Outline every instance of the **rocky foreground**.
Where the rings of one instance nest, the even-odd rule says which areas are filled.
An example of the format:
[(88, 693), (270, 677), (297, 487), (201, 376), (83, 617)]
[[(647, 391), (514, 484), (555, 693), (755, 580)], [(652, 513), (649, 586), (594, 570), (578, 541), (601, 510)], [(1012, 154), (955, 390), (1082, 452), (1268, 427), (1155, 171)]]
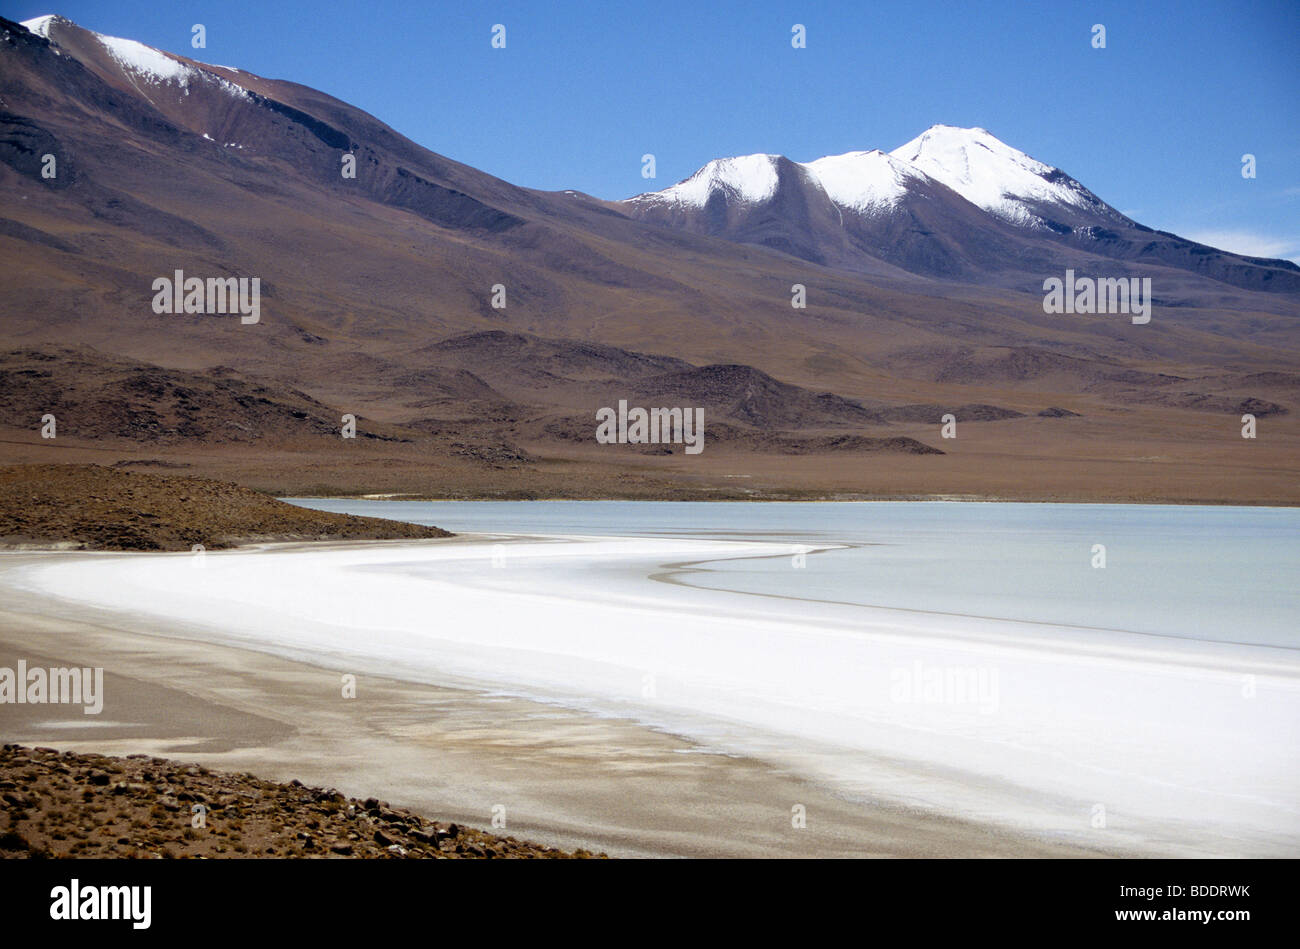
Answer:
[(94, 857), (99, 858), (585, 858), (596, 856), (582, 849), (571, 853), (454, 824), (435, 822), (378, 800), (351, 799), (334, 790), (265, 781), (248, 774), (225, 773), (145, 755), (115, 758), (6, 744), (0, 750), (0, 858)]
[(169, 477), (129, 472), (96, 465), (50, 465), (13, 465), (0, 468), (0, 544), (12, 546), (63, 546), (91, 550), (190, 550), (196, 545), (216, 550), (257, 541), (397, 539), (422, 539), (452, 536), (440, 528), (375, 518), (308, 510), (233, 483), (190, 477)]

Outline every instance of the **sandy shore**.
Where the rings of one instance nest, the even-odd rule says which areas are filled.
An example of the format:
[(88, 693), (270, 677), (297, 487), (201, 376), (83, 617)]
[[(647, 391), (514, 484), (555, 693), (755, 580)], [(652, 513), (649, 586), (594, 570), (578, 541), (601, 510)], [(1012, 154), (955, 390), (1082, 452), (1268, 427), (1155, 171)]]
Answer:
[[(847, 799), (761, 761), (709, 753), (684, 740), (622, 719), (595, 716), (519, 698), (362, 675), (356, 699), (341, 701), (339, 672), (248, 650), (186, 639), (181, 631), (5, 587), (0, 618), (0, 664), (103, 666), (106, 702), (99, 717), (68, 706), (0, 706), (0, 739), (107, 754), (149, 753), (277, 780), (332, 786), (351, 796), (377, 796), (434, 818), (490, 829), (495, 806), (505, 805), (506, 833), (569, 849), (583, 847), (617, 856), (1078, 856), (1120, 852), (1100, 836), (1096, 849), (1037, 839), (931, 813)], [(0, 554), (0, 572), (36, 559), (87, 554)], [(791, 828), (791, 808), (800, 803), (807, 811), (807, 827)]]

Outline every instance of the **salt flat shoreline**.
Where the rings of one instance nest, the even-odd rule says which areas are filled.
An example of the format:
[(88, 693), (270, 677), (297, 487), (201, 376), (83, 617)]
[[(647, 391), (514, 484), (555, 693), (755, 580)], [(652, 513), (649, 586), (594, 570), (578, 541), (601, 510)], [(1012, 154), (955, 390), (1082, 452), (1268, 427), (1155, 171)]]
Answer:
[[(942, 646), (947, 657), (996, 653), (1005, 670), (1030, 683), (1051, 714), (1068, 708), (1069, 679), (1104, 664), (1110, 676), (1100, 688), (1174, 688), (1137, 709), (1156, 716), (1167, 699), (1184, 709), (1248, 671), (1291, 702), (1295, 673), (1211, 644), (1200, 658), (1184, 655), (1194, 644), (1173, 643), (1171, 654), (1106, 643), (1061, 649), (1005, 641), (1004, 625), (970, 618), (958, 639), (900, 611), (875, 611), (872, 654), (859, 653), (863, 610), (846, 619), (829, 613), (814, 628), (727, 602), (721, 613), (716, 591), (676, 589), (672, 613), (645, 597), (639, 568), (600, 584), (575, 581), (595, 564), (631, 555), (663, 565), (670, 550), (697, 556), (771, 556), (789, 545), (722, 542), (657, 543), (641, 539), (461, 535), (451, 540), (277, 544), (207, 556), (212, 572), (194, 571), (185, 554), (10, 554), (0, 558), (0, 584), (31, 567), (76, 566), (75, 586), (100, 585), (88, 603), (51, 602), (46, 593), (69, 582), (16, 592), (29, 598), (25, 620), (115, 630), (60, 656), (132, 643), (113, 658), (135, 682), (159, 682), (158, 652), (169, 653), (183, 694), (282, 725), (288, 732), (253, 746), (228, 735), (215, 747), (193, 734), (150, 739), (149, 754), (163, 741), (199, 754), (235, 756), (201, 763), (337, 786), (346, 793), (378, 795), (441, 818), (482, 825), (500, 802), (512, 816), (508, 832), (563, 848), (585, 847), (618, 855), (1156, 855), (1281, 853), (1295, 837), (1290, 817), (1274, 842), (1254, 830), (1242, 841), (1188, 833), (1175, 820), (1154, 833), (1114, 804), (1108, 833), (1089, 833), (1087, 812), (1058, 798), (1075, 793), (1068, 780), (1022, 789), (1007, 787), (980, 755), (1007, 752), (1006, 740), (972, 749), (941, 735), (907, 724), (903, 743), (850, 753), (860, 781), (829, 780), (824, 765), (843, 766), (847, 751), (820, 727), (850, 712), (841, 706), (869, 688), (860, 664)], [(782, 655), (741, 687), (782, 688), (794, 677), (790, 698), (828, 688), (826, 708), (799, 738), (738, 743), (725, 725), (727, 715), (749, 707), (749, 723), (806, 719), (809, 711), (777, 696), (771, 708), (710, 702), (738, 684), (678, 682), (681, 673), (724, 675), (749, 642), (810, 634), (809, 649)], [(610, 704), (535, 700), (547, 684), (591, 691), (640, 687), (639, 671), (702, 641), (735, 638), (739, 651), (687, 655), (661, 682), (669, 700), (651, 718)], [(483, 568), (504, 538), (513, 565), (563, 560), (558, 589), (552, 572), (530, 582), (524, 571), (504, 587), (490, 582), (514, 573)], [(915, 786), (919, 779), (990, 819), (956, 819), (943, 801), (901, 806), (887, 788)], [(669, 714), (682, 695), (724, 724), (714, 740), (688, 741), (700, 718)], [(365, 701), (338, 701), (338, 670), (353, 670), (366, 686)], [(1037, 832), (1007, 829), (1007, 800), (1037, 820)], [(1046, 747), (1047, 764), (1081, 780), (1096, 776)], [(360, 661), (353, 640), (383, 639), (385, 661)], [(626, 631), (632, 653), (608, 654), (600, 629)], [(1207, 755), (1227, 751), (1243, 734), (1240, 720), (1235, 734), (1209, 734)], [(109, 733), (82, 724), (79, 739), (101, 753)], [(1209, 803), (1219, 805), (1259, 790), (1221, 786)], [(789, 824), (795, 803), (819, 817), (797, 832)], [(826, 667), (801, 680), (798, 664), (825, 653)], [(254, 592), (266, 570), (275, 577), (274, 596)], [(206, 629), (178, 618), (216, 610)], [(283, 605), (287, 591), (312, 589), (309, 600)], [(220, 629), (223, 615), (241, 628), (242, 642)], [(1174, 746), (1170, 767), (1185, 767), (1187, 749)], [(249, 598), (239, 612), (221, 614), (231, 598)], [(897, 755), (930, 762), (920, 774)], [(31, 632), (14, 645), (40, 650)], [(167, 721), (138, 710), (130, 720)], [(338, 592), (357, 583), (356, 603)], [(974, 711), (960, 727), (984, 726)], [(1071, 728), (1107, 727), (1081, 718)], [(866, 725), (859, 709), (843, 722)], [(875, 738), (896, 740), (897, 724)], [(152, 617), (132, 608), (148, 602)]]
[[(688, 741), (623, 719), (601, 717), (501, 694), (364, 676), (354, 705), (338, 701), (338, 671), (255, 651), (197, 641), (148, 619), (52, 601), (4, 584), (5, 568), (49, 555), (1, 554), (0, 665), (20, 657), (49, 666), (104, 666), (108, 697), (102, 719), (88, 723), (79, 710), (0, 706), (0, 738), (65, 750), (114, 755), (144, 753), (226, 770), (249, 771), (265, 779), (334, 786), (347, 795), (384, 798), (435, 819), (490, 829), (492, 806), (507, 804), (507, 833), (555, 847), (596, 849), (620, 857), (1076, 857), (1125, 855), (1123, 850), (1058, 843), (930, 813), (850, 800), (761, 761), (709, 753)], [(810, 816), (807, 828), (795, 831), (789, 822), (791, 804), (802, 803)]]

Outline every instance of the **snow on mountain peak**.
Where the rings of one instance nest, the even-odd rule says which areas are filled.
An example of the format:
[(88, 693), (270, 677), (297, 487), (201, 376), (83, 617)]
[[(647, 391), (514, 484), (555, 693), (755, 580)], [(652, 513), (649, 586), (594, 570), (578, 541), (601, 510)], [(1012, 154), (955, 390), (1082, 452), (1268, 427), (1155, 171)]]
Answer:
[(803, 165), (821, 184), (826, 193), (836, 205), (858, 211), (881, 210), (895, 205), (906, 193), (909, 180), (920, 180), (924, 176), (916, 169), (877, 149), (823, 157)]
[(154, 83), (174, 83), (188, 96), (191, 81), (215, 83), (231, 95), (248, 96), (247, 90), (219, 74), (182, 61), (179, 57), (130, 39), (109, 36), (78, 28), (75, 23), (59, 15), (48, 15), (21, 22), (25, 28), (57, 45), (51, 30), (56, 26), (72, 27), (93, 38), (102, 45), (111, 58), (132, 81), (139, 79)]
[(160, 51), (132, 40), (96, 34), (98, 39), (123, 69), (152, 81), (161, 82), (175, 81), (184, 89), (195, 72), (192, 68)]
[[(835, 205), (860, 211), (877, 210), (891, 206), (904, 195), (908, 178), (923, 178), (920, 172), (877, 149), (825, 157), (809, 163), (793, 164), (804, 172), (815, 186), (820, 186)], [(779, 183), (778, 164), (782, 157), (769, 153), (711, 160), (691, 177), (663, 191), (636, 197), (630, 200), (678, 203), (703, 208), (715, 191), (751, 204), (759, 204), (774, 198)]]
[(776, 192), (778, 181), (776, 164), (780, 156), (762, 154), (742, 156), (712, 160), (688, 179), (658, 193), (638, 197), (686, 204), (703, 208), (715, 191), (721, 190), (748, 203), (760, 203), (771, 198)]
[[(186, 65), (155, 49), (133, 40), (108, 36), (90, 31), (84, 31), (97, 39), (124, 70), (157, 81), (178, 81), (182, 87), (187, 84), (191, 70)], [(73, 22), (59, 15), (47, 15), (23, 21), (21, 25), (33, 33), (53, 42), (52, 27), (57, 24), (76, 26)]]
[(32, 33), (48, 39), (51, 25), (56, 21), (67, 22), (65, 18), (57, 15), (47, 15), (22, 21), (20, 25)]
[[(879, 215), (897, 207), (917, 185), (940, 183), (995, 217), (1021, 227), (1060, 229), (1061, 225), (1079, 226), (1075, 212), (1084, 212), (1084, 219), (1104, 218), (1118, 223), (1128, 220), (1068, 175), (1000, 141), (986, 129), (935, 125), (908, 143), (888, 153), (876, 149), (833, 155), (796, 165), (839, 209)], [(682, 204), (702, 209), (714, 193), (752, 204), (767, 202), (776, 195), (780, 156), (760, 154), (711, 161), (690, 178), (663, 191), (630, 199), (637, 202)], [(1065, 214), (1052, 213), (1053, 206)]]
[(1034, 226), (1040, 223), (1039, 219), (1024, 202), (1067, 205), (1075, 208), (1095, 210), (1100, 203), (1092, 194), (1057, 169), (1038, 161), (1002, 142), (985, 129), (936, 125), (889, 154), (911, 165), (944, 184), (984, 210), (1015, 224)]

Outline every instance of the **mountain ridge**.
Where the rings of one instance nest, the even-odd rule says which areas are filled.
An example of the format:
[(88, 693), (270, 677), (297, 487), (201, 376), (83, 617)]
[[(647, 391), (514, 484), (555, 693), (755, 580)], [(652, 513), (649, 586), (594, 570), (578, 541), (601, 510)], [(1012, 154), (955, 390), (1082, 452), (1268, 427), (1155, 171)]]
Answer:
[[(0, 249), (6, 260), (0, 304), (0, 351), (9, 354), (0, 400), (13, 409), (0, 425), (6, 457), (164, 462), (274, 486), (349, 486), (470, 496), (799, 496), (990, 491), (1049, 497), (1063, 483), (1091, 498), (1117, 464), (1138, 488), (1103, 496), (1168, 497), (1149, 456), (1184, 465), (1179, 497), (1292, 498), (1283, 438), (1241, 448), (1216, 439), (1253, 405), (1272, 434), (1295, 426), (1297, 391), (1289, 381), (1300, 351), (1300, 300), (1213, 280), (1216, 268), (1252, 266), (1211, 254), (1203, 273), (1172, 267), (1142, 249), (1158, 232), (1117, 232), (1102, 256), (1098, 239), (1014, 226), (881, 151), (846, 153), (844, 189), (781, 157), (762, 159), (757, 187), (740, 167), (705, 218), (685, 208), (683, 221), (643, 220), (615, 201), (519, 187), (424, 148), (360, 109), (306, 86), (213, 64), (133, 70), (98, 39), (70, 22), (48, 20), (50, 39), (0, 19)], [(709, 451), (693, 456), (594, 444), (593, 413), (623, 398), (705, 404)], [(1044, 314), (1042, 280), (1068, 266), (1083, 274), (1153, 277), (1154, 319), (1146, 328), (1109, 316)], [(255, 325), (204, 313), (154, 314), (152, 281), (175, 273), (261, 279), (261, 320)], [(905, 197), (889, 214), (842, 212), (830, 193), (861, 211), (898, 187)], [(936, 418), (956, 412), (962, 438), (939, 443)], [(60, 438), (41, 440), (37, 423), (54, 406)], [(338, 437), (344, 413), (360, 422), (355, 441)], [(58, 177), (42, 177), (42, 155), (58, 155)], [(36, 360), (74, 342), (83, 356)], [(356, 179), (339, 174), (346, 155), (356, 158)], [(54, 376), (31, 375), (44, 364), (64, 367)], [(1242, 479), (1220, 489), (1225, 470)]]
[[(632, 217), (682, 227), (680, 217), (665, 221), (640, 209), (670, 199), (706, 208), (716, 189), (727, 189), (743, 202), (761, 203), (773, 200), (783, 175), (807, 173), (816, 192), (798, 204), (814, 205), (824, 198), (838, 211), (841, 225), (844, 211), (882, 218), (898, 212), (908, 189), (896, 180), (905, 176), (918, 180), (922, 189), (945, 188), (998, 221), (1017, 227), (1046, 231), (1068, 245), (1118, 261), (1151, 260), (1251, 290), (1300, 292), (1300, 266), (1289, 260), (1242, 255), (1204, 245), (1141, 224), (1122, 214), (1058, 167), (1046, 164), (999, 140), (984, 128), (936, 124), (892, 151), (851, 151), (798, 163), (780, 155), (760, 154), (714, 159), (679, 184), (619, 201), (598, 201), (579, 191), (536, 192), (499, 181), (516, 195), (564, 195), (632, 211)], [(188, 97), (188, 80), (192, 75), (285, 114), (331, 147), (354, 149), (359, 145), (350, 135), (256, 88), (259, 84), (296, 85), (267, 79), (234, 67), (208, 64), (129, 40), (88, 31), (60, 15), (45, 15), (20, 24), (57, 46), (68, 42), (65, 33), (95, 38), (124, 71), (142, 73), (164, 82), (176, 82)], [(523, 222), (516, 215), (477, 207), (453, 191), (399, 168), (388, 197), (438, 221), (471, 222), (488, 229), (507, 229)], [(856, 245), (877, 259), (925, 277), (970, 277), (975, 268), (935, 262), (933, 249), (918, 256), (891, 252), (889, 245), (898, 231), (858, 226)], [(740, 228), (742, 243), (758, 243), (822, 265), (843, 266), (845, 254), (823, 248), (818, 240), (770, 235), (771, 226), (755, 241), (750, 227)], [(709, 211), (710, 225), (685, 229), (730, 238), (729, 212), (716, 205)], [(884, 163), (896, 181), (881, 173), (845, 174), (846, 163)], [(975, 244), (989, 240), (988, 228), (975, 228), (975, 233), (957, 243)], [(339, 101), (303, 87), (317, 106)], [(228, 148), (245, 146), (205, 132), (201, 135)], [(933, 217), (913, 222), (922, 232), (934, 229)], [(1044, 255), (1028, 255), (1034, 267)], [(993, 241), (1004, 254), (1006, 241)]]
[[(1061, 269), (1052, 250), (1022, 251), (1015, 236), (1045, 236), (1055, 243), (1118, 261), (1151, 261), (1203, 274), (1235, 286), (1263, 291), (1300, 292), (1300, 266), (1289, 260), (1251, 257), (1217, 249), (1142, 225), (1116, 210), (1068, 174), (1002, 142), (985, 129), (935, 125), (890, 153), (877, 149), (850, 151), (799, 163), (770, 153), (711, 160), (692, 176), (666, 189), (634, 196), (621, 203), (638, 219), (786, 251), (819, 264), (836, 258), (837, 241), (802, 221), (793, 221), (777, 239), (768, 236), (773, 228), (757, 229), (749, 222), (769, 205), (798, 203), (782, 191), (781, 168), (799, 169), (811, 177), (803, 204), (824, 198), (837, 210), (839, 222), (860, 250), (922, 276), (967, 278), (992, 269), (981, 247), (993, 250), (992, 257), (1044, 270)], [(889, 221), (903, 220), (917, 249), (899, 254), (896, 244), (909, 238)], [(922, 204), (946, 205), (946, 215), (940, 218)], [(937, 232), (947, 241), (930, 240)]]

